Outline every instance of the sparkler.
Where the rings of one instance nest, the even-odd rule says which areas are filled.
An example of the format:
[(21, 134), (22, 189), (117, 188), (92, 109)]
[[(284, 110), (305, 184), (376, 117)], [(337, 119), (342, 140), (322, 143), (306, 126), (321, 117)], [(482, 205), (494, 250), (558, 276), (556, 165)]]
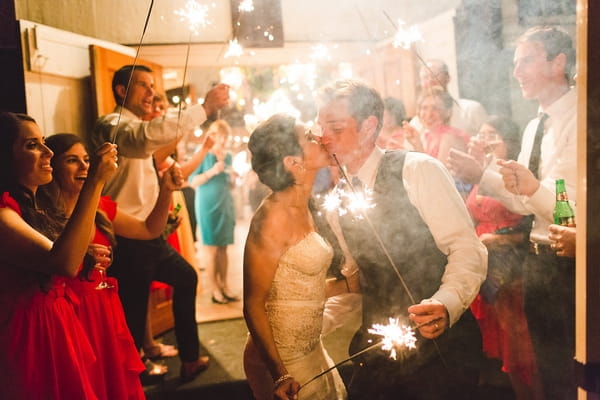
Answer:
[(128, 94), (132, 79), (134, 70), (137, 63), (138, 58), (140, 50), (148, 25), (154, 3), (154, 0), (151, 0), (149, 8), (146, 17), (142, 33), (137, 47), (136, 52), (132, 66), (132, 71), (129, 77), (124, 96), (122, 102), (120, 106), (118, 117), (114, 125), (110, 134), (109, 139), (112, 137), (112, 144), (116, 143), (116, 139), (124, 105), (126, 99)]
[(381, 340), (361, 350), (347, 358), (341, 361), (321, 372), (300, 386), (299, 390), (306, 386), (317, 379), (349, 361), (363, 354), (373, 350), (379, 347), (383, 350), (390, 352), (390, 358), (395, 360), (397, 355), (396, 351), (403, 349), (412, 349), (416, 348), (416, 342), (415, 331), (424, 326), (438, 322), (443, 318), (437, 318), (415, 326), (411, 327), (399, 324), (399, 320), (395, 318), (389, 318), (389, 324), (373, 324), (372, 328), (368, 329), (368, 332), (375, 335), (382, 336)]
[(407, 50), (412, 46), (412, 44), (422, 40), (422, 37), (419, 31), (413, 26), (405, 30), (405, 22), (399, 19), (397, 31), (394, 37), (393, 44), (394, 47), (401, 47)]
[[(323, 197), (322, 207), (327, 211), (330, 212), (337, 210), (340, 217), (348, 213), (353, 213), (359, 220), (364, 218), (362, 211), (375, 207), (375, 205), (372, 199), (372, 190), (365, 188), (361, 191), (345, 191), (341, 187), (337, 187)], [(343, 179), (340, 186), (344, 186), (347, 180)], [(318, 194), (317, 199), (322, 198)]]
[[(188, 0), (185, 5), (185, 9), (179, 9), (174, 11), (175, 14), (180, 16), (182, 20), (187, 20), (189, 25), (190, 32), (187, 47), (182, 80), (182, 95), (184, 94), (186, 78), (187, 74), (189, 57), (191, 46), (192, 35), (199, 35), (200, 29), (205, 27), (211, 23), (207, 18), (209, 6), (201, 4), (194, 0)], [(180, 125), (182, 108), (184, 101), (180, 101), (178, 104), (178, 111), (177, 124), (175, 138), (176, 143), (179, 136)]]
[[(395, 30), (396, 30), (401, 42), (408, 46), (403, 48), (407, 49), (410, 48), (415, 41), (410, 41), (411, 35), (417, 35), (414, 33), (408, 33), (402, 29), (402, 25), (399, 27), (404, 31), (401, 31), (384, 9), (383, 13), (386, 17)], [(414, 53), (417, 58), (428, 72), (437, 82), (438, 86), (444, 87), (444, 86), (437, 76), (431, 69), (426, 62), (419, 53), (415, 47), (414, 49)], [(460, 109), (460, 105), (454, 97), (448, 93), (448, 94), (452, 100)], [(420, 33), (414, 28), (414, 32), (418, 33), (419, 39), (420, 41)], [(394, 46), (397, 47), (395, 44), (397, 39), (394, 39)], [(409, 31), (413, 30), (413, 26)], [(401, 22), (401, 20), (398, 21)]]
[(189, 25), (189, 28), (192, 33), (197, 36), (199, 35), (200, 29), (205, 27), (211, 23), (208, 19), (208, 11), (209, 7), (206, 5), (198, 3), (196, 0), (188, 0), (185, 5), (185, 9), (179, 9), (174, 11), (175, 14), (180, 16), (182, 21), (187, 21)]
[(224, 58), (235, 57), (240, 57), (243, 53), (243, 48), (239, 43), (237, 39), (237, 38), (234, 39), (229, 41), (229, 45), (227, 50), (224, 55)]

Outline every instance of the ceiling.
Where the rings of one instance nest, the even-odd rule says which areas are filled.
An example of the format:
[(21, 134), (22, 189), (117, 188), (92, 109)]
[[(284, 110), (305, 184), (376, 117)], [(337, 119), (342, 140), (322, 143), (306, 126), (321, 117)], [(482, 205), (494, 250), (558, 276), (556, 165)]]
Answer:
[[(122, 44), (139, 44), (145, 20), (149, 17), (143, 40), (144, 44), (166, 44), (189, 43), (224, 43), (232, 38), (231, 0), (197, 0), (197, 3), (208, 6), (207, 19), (208, 25), (200, 29), (199, 34), (190, 37), (189, 25), (175, 14), (175, 10), (185, 10), (186, 0), (61, 0), (59, 8), (54, 1), (27, 0), (15, 0), (18, 19), (24, 19), (80, 34)], [(390, 19), (396, 23), (399, 18), (408, 23), (414, 23), (459, 5), (461, 0), (280, 0), (284, 43), (380, 41), (391, 36), (395, 30)], [(259, 6), (266, 0), (254, 0), (255, 10), (251, 12), (257, 14), (267, 12)]]

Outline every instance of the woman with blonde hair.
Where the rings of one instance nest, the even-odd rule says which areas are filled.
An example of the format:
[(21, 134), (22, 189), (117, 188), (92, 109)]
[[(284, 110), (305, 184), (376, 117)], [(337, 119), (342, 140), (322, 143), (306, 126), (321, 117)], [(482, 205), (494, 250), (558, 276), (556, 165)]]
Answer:
[(233, 198), (231, 192), (231, 187), (233, 183), (232, 156), (225, 147), (231, 135), (231, 129), (225, 120), (218, 120), (210, 124), (207, 135), (212, 138), (214, 144), (202, 162), (190, 176), (190, 185), (196, 188), (195, 197), (195, 212), (197, 220), (197, 224), (200, 228), (203, 244), (208, 257), (206, 261), (212, 286), (212, 301), (217, 304), (225, 304), (231, 301), (239, 301), (239, 297), (231, 292), (227, 280), (228, 263), (227, 246), (233, 244), (235, 220)]

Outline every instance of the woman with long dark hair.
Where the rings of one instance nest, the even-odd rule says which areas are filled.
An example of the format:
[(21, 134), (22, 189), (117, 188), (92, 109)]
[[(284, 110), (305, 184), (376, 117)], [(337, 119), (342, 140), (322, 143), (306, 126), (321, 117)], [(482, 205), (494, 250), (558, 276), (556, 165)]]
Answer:
[(91, 367), (95, 361), (94, 353), (74, 311), (76, 298), (66, 286), (66, 281), (75, 276), (87, 249), (97, 206), (103, 186), (117, 168), (117, 152), (115, 144), (103, 144), (98, 151), (71, 217), (64, 227), (60, 218), (53, 213), (52, 208), (37, 201), (37, 188), (52, 181), (52, 168), (50, 163), (53, 153), (44, 143), (44, 138), (36, 122), (30, 116), (3, 112), (0, 116), (0, 251), (2, 257), (0, 264), (0, 362), (0, 383), (7, 398), (40, 399), (97, 399), (91, 382), (94, 378)]

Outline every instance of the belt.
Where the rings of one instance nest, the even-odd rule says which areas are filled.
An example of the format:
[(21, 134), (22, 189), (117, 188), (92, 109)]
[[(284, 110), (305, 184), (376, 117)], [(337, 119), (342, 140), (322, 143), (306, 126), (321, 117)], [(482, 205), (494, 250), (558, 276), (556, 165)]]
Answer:
[(546, 255), (550, 254), (554, 255), (555, 254), (555, 250), (553, 250), (549, 244), (545, 244), (534, 242), (530, 242), (529, 251), (531, 254), (538, 255)]

